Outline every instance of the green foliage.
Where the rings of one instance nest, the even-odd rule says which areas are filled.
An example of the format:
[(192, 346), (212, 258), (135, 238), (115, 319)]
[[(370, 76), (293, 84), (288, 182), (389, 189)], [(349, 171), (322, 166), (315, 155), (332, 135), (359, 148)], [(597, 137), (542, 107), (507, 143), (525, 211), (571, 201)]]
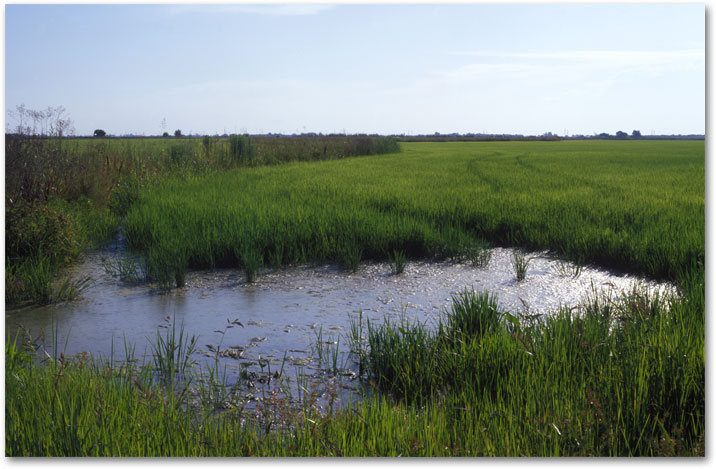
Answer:
[(466, 337), (479, 339), (494, 330), (499, 326), (502, 316), (497, 304), (497, 298), (485, 292), (478, 293), (473, 290), (463, 290), (459, 295), (453, 296), (450, 312), (446, 315), (445, 322), (441, 326), (446, 336), (462, 340)]
[(190, 373), (193, 363), (192, 355), (196, 350), (198, 337), (194, 336), (190, 337), (185, 332), (182, 324), (177, 332), (175, 319), (171, 319), (171, 325), (168, 324), (170, 318), (167, 318), (167, 324), (162, 326), (165, 330), (164, 337), (158, 330), (155, 342), (152, 345), (152, 361), (154, 369), (160, 379), (161, 383), (171, 391), (175, 388), (178, 381), (184, 382), (184, 386), (181, 392), (186, 392), (189, 384)]
[(71, 215), (63, 207), (50, 204), (31, 205), (19, 202), (6, 210), (6, 257), (13, 259), (33, 256), (40, 252), (46, 253), (51, 257), (50, 262), (67, 262), (77, 255), (80, 246), (75, 221)]

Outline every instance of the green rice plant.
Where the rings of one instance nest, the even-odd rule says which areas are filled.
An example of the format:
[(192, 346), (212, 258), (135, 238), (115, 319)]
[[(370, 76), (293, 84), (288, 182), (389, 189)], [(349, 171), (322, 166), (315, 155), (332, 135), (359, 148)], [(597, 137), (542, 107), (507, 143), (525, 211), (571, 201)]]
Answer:
[(239, 254), (244, 271), (246, 282), (251, 283), (255, 282), (258, 274), (263, 265), (263, 256), (261, 252), (255, 249), (245, 249)]
[(556, 264), (552, 269), (559, 275), (565, 277), (570, 277), (575, 279), (579, 277), (582, 272), (584, 267), (583, 262), (581, 258), (577, 258), (577, 260), (573, 261), (569, 259), (563, 260), (558, 260)]
[(284, 256), (284, 248), (282, 244), (277, 244), (273, 249), (269, 251), (269, 261), (275, 271), (278, 271), (281, 267), (283, 262)]
[(352, 273), (356, 273), (359, 267), (361, 259), (363, 255), (363, 249), (358, 244), (350, 243), (342, 247), (341, 254), (341, 262), (344, 267)]
[(391, 271), (394, 275), (398, 275), (404, 272), (404, 270), (407, 264), (407, 257), (406, 253), (402, 250), (394, 250), (388, 254), (389, 263)]
[(487, 267), (492, 256), (492, 251), (487, 242), (481, 240), (470, 245), (466, 250), (466, 256), (473, 266), (482, 268)]
[(364, 336), (363, 314), (362, 309), (359, 312), (358, 323), (351, 319), (348, 337), (350, 353), (357, 357), (359, 366), (359, 376), (363, 376), (365, 371), (367, 350), (366, 347), (366, 339)]
[(526, 277), (527, 272), (529, 264), (531, 259), (525, 256), (524, 253), (518, 250), (514, 250), (512, 256), (511, 263), (518, 281), (523, 281)]
[(442, 362), (437, 337), (420, 323), (411, 323), (403, 317), (397, 325), (387, 320), (377, 328), (367, 321), (368, 333), (368, 376), (378, 389), (405, 399), (409, 402), (422, 401), (435, 395), (442, 387)]
[(478, 293), (473, 289), (466, 289), (458, 294), (453, 296), (449, 312), (444, 315), (444, 324), (441, 320), (439, 331), (450, 337), (458, 337), (463, 336), (480, 338), (502, 325), (502, 314), (498, 307), (497, 298), (487, 292)]
[(138, 264), (136, 260), (129, 254), (125, 252), (125, 254), (113, 260), (103, 257), (102, 257), (100, 261), (106, 273), (113, 276), (118, 277), (121, 281), (131, 283), (139, 283), (145, 279), (142, 268)]

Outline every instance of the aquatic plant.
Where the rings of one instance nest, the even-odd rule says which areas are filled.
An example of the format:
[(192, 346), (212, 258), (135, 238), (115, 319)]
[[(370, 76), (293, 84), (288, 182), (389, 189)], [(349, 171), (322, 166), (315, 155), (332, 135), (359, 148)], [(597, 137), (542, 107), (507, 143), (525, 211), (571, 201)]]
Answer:
[(165, 329), (164, 337), (158, 329), (155, 340), (151, 345), (152, 351), (152, 360), (155, 372), (164, 386), (171, 390), (175, 388), (178, 379), (185, 380), (184, 393), (188, 386), (188, 381), (191, 377), (190, 372), (193, 365), (192, 354), (196, 351), (198, 337), (194, 336), (189, 337), (181, 323), (179, 330), (176, 329), (176, 319), (167, 317), (164, 324), (158, 327)]

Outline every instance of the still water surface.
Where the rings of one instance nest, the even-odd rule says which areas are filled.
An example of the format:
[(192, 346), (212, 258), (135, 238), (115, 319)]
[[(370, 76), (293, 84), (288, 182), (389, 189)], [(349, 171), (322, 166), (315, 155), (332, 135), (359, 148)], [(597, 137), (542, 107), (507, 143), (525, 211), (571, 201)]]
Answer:
[[(133, 344), (140, 362), (146, 361), (158, 332), (165, 334), (164, 326), (174, 320), (187, 334), (198, 336), (199, 349), (194, 357), (199, 362), (216, 363), (216, 350), (225, 351), (219, 360), (229, 382), (236, 381), (241, 370), (261, 372), (260, 362), (271, 364), (274, 370), (282, 366), (300, 366), (318, 372), (327, 365), (318, 361), (317, 342), (338, 348), (338, 364), (353, 380), (357, 366), (348, 352), (350, 323), (363, 319), (377, 325), (387, 319), (397, 322), (401, 318), (434, 324), (450, 304), (451, 296), (467, 288), (494, 293), (503, 308), (516, 313), (548, 314), (562, 306), (573, 307), (595, 290), (615, 294), (631, 288), (637, 282), (653, 290), (668, 290), (670, 286), (585, 266), (578, 278), (560, 272), (560, 261), (543, 254), (533, 253), (525, 281), (517, 282), (511, 262), (512, 249), (494, 248), (489, 264), (482, 268), (466, 263), (410, 262), (402, 275), (393, 275), (387, 263), (363, 263), (355, 274), (332, 266), (297, 266), (274, 271), (266, 269), (254, 284), (246, 284), (242, 271), (229, 269), (188, 273), (185, 287), (164, 293), (147, 284), (126, 284), (107, 272), (101, 260), (115, 261), (125, 254), (120, 246), (116, 246), (88, 254), (70, 271), (73, 276), (90, 276), (94, 281), (79, 300), (47, 307), (35, 307), (6, 311), (6, 329), (11, 335), (20, 325), (36, 337), (42, 330), (48, 339), (45, 347), (52, 354), (49, 337), (55, 331), (58, 347), (67, 356), (86, 351), (95, 357), (124, 359), (124, 343)], [(226, 328), (235, 319), (243, 325)]]

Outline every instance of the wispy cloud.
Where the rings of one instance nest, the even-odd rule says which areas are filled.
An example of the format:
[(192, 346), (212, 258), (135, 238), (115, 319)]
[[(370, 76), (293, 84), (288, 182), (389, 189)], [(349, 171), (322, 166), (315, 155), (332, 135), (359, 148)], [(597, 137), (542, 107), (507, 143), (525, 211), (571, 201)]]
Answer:
[(282, 4), (232, 4), (202, 5), (198, 4), (176, 5), (172, 6), (168, 11), (170, 15), (191, 14), (252, 14), (282, 16), (297, 16), (314, 15), (332, 9), (335, 5), (321, 4), (312, 4), (284, 3)]
[(580, 62), (613, 63), (635, 62), (643, 63), (705, 60), (705, 49), (688, 49), (686, 50), (662, 51), (599, 50), (540, 52), (501, 52), (479, 51), (451, 51), (450, 55), (487, 58), (492, 59), (501, 59), (512, 61), (516, 59), (529, 60), (546, 60)]
[(432, 71), (431, 78), (449, 84), (467, 84), (485, 80), (500, 83), (515, 79), (529, 79), (533, 84), (565, 82), (583, 83), (596, 77), (604, 83), (614, 83), (617, 77), (626, 73), (657, 75), (667, 70), (692, 70), (705, 67), (705, 56), (703, 48), (671, 51), (635, 51), (623, 50), (619, 51), (601, 50), (538, 52), (453, 51), (450, 55), (469, 58), (469, 62), (452, 68)]

